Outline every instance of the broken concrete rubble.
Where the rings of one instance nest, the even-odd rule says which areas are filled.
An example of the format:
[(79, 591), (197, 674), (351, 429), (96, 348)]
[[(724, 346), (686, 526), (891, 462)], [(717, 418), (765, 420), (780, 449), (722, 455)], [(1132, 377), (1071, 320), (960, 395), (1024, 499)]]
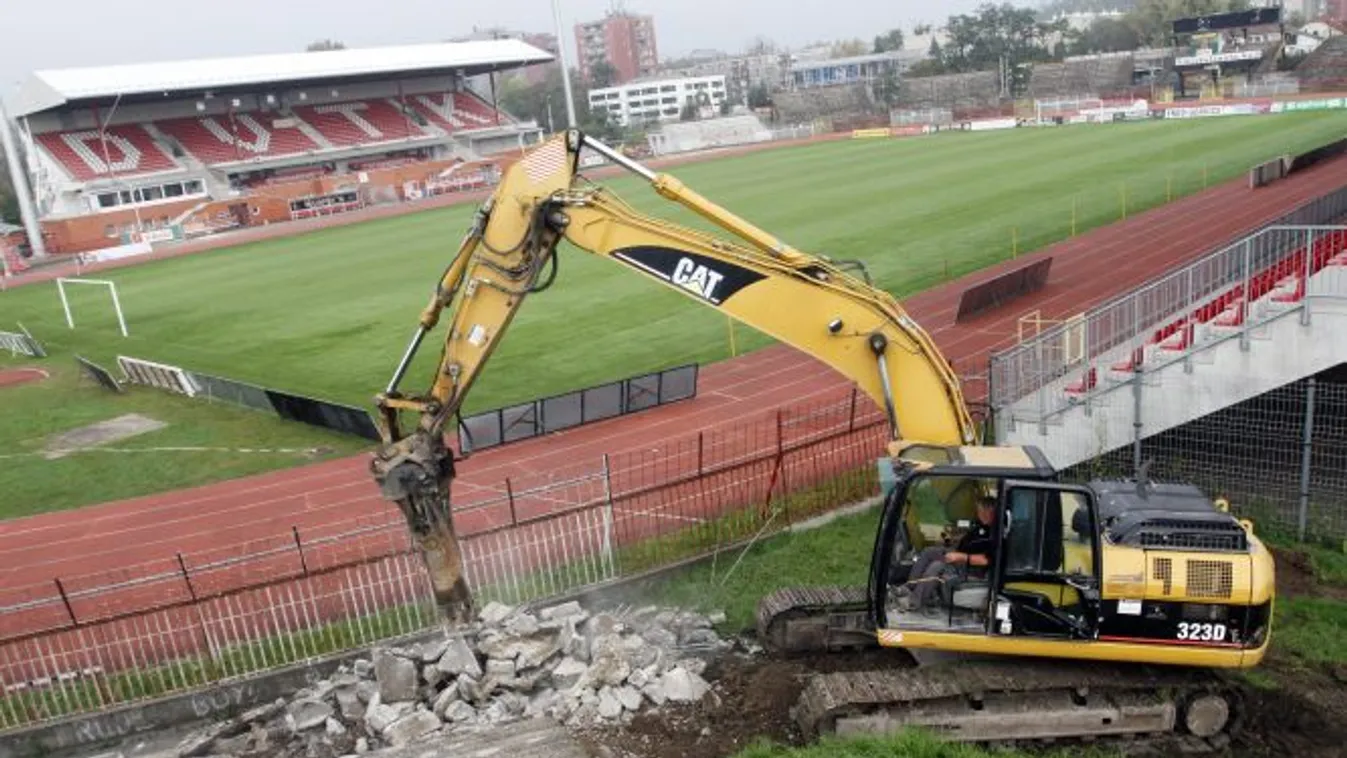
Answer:
[(194, 734), (179, 745), (179, 757), (230, 754), (261, 758), (329, 758), (406, 745), (459, 729), (484, 728), (526, 719), (548, 718), (574, 728), (624, 723), (644, 709), (699, 702), (712, 688), (701, 676), (711, 655), (731, 646), (713, 632), (711, 620), (698, 614), (663, 608), (618, 609), (592, 613), (574, 601), (531, 610), (492, 602), (482, 609), (475, 624), (407, 647), (381, 646), (328, 679), (307, 687), (288, 702), (281, 700)]

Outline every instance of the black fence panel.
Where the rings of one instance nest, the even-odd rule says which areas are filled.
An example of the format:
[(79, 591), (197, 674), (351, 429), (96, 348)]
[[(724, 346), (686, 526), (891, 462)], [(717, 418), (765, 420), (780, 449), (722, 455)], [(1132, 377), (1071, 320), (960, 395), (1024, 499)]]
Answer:
[(234, 404), (268, 412), (276, 411), (266, 389), (249, 384), (194, 372), (194, 376), (200, 389), (201, 394), (212, 400), (220, 400)]
[(88, 377), (103, 388), (116, 393), (124, 392), (123, 388), (107, 369), (81, 356), (75, 355), (76, 360), (83, 375)]
[(479, 450), (620, 416), (695, 397), (699, 366), (691, 364), (494, 410), (461, 419), (459, 425), (460, 450), (465, 451)]
[(355, 436), (376, 442), (380, 440), (378, 429), (368, 412), (360, 408), (258, 386), (244, 382), (196, 372), (190, 372), (202, 396), (261, 411), (274, 413), (280, 418)]
[(658, 405), (660, 397), (660, 373), (630, 378), (627, 382), (626, 389), (626, 408), (628, 412), (650, 408)]
[(668, 403), (695, 397), (698, 377), (698, 368), (695, 364), (668, 370), (662, 373), (659, 400), (660, 404)]
[(500, 413), (493, 412), (462, 419), (459, 428), (460, 444), (463, 449), (476, 449), (492, 447), (502, 444), (503, 440), (502, 420)]
[(543, 433), (551, 433), (583, 424), (585, 420), (585, 413), (584, 392), (573, 392), (568, 394), (543, 399), (539, 401), (541, 414), (540, 422)]
[(357, 436), (372, 441), (380, 441), (380, 435), (369, 413), (358, 408), (273, 390), (266, 390), (276, 413), (282, 418)]
[(539, 426), (537, 420), (538, 412), (536, 403), (528, 403), (505, 408), (500, 411), (502, 422), (503, 442), (511, 442), (536, 436), (539, 432)]
[(624, 413), (624, 393), (623, 382), (619, 382), (587, 389), (583, 391), (584, 409), (584, 424), (618, 416)]

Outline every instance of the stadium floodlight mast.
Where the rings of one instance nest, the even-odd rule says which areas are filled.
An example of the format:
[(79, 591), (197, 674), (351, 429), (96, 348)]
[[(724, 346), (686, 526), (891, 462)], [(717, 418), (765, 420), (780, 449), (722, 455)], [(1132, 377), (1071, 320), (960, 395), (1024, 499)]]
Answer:
[(560, 8), (560, 0), (551, 0), (557, 40), (557, 48), (562, 77), (564, 93), (568, 122), (568, 128), (573, 129), (577, 127), (577, 121), (567, 61), (565, 51), (565, 37), (563, 33), (562, 20)]

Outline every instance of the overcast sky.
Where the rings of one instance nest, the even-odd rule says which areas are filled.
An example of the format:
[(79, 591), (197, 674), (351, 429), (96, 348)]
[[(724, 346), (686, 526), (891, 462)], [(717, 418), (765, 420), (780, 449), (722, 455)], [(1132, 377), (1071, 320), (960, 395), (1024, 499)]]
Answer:
[[(473, 27), (503, 26), (529, 31), (554, 31), (550, 0), (324, 0), (315, 3), (298, 0), (228, 0), (224, 2), (184, 2), (180, 0), (137, 0), (131, 3), (108, 3), (103, 0), (0, 0), (0, 93), (10, 102), (19, 82), (34, 70), (193, 58), (299, 51), (316, 38), (333, 38), (355, 47), (433, 42), (470, 32)], [(916, 23), (941, 21), (950, 14), (971, 11), (979, 0), (624, 0), (627, 10), (654, 15), (661, 59), (705, 47), (737, 52), (759, 33), (792, 48), (814, 41), (872, 35), (896, 25), (908, 29)], [(573, 23), (602, 17), (612, 0), (560, 0), (569, 55), (574, 55)]]

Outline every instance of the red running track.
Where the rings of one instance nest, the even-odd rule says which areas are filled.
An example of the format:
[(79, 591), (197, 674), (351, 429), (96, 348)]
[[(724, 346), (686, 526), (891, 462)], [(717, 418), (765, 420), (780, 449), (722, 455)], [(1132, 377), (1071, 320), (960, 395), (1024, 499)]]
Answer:
[[(111, 581), (128, 566), (153, 562), (173, 571), (179, 551), (197, 563), (288, 543), (293, 525), (308, 537), (347, 531), (358, 522), (387, 523), (397, 512), (380, 498), (366, 469), (366, 456), (355, 457), (187, 490), (0, 523), (0, 587), (7, 587), (4, 604), (18, 600), (31, 585), (33, 597), (50, 597), (53, 577), (62, 577), (71, 591), (91, 583), (73, 578), (98, 573), (95, 584)], [(1018, 316), (1036, 308), (1049, 320), (1082, 311), (1253, 230), (1299, 204), (1347, 184), (1347, 160), (1336, 160), (1256, 191), (1240, 179), (915, 296), (904, 305), (928, 330), (965, 379), (969, 402), (985, 398), (985, 366), (991, 350), (1014, 342)], [(503, 493), (505, 477), (537, 483), (578, 471), (593, 471), (603, 453), (638, 451), (686, 434), (765, 417), (780, 406), (836, 397), (846, 381), (810, 357), (780, 345), (703, 368), (697, 399), (483, 452), (461, 464), (455, 487), (456, 508)], [(971, 285), (1043, 256), (1053, 256), (1050, 284), (1041, 291), (969, 323), (953, 324), (960, 293)]]

